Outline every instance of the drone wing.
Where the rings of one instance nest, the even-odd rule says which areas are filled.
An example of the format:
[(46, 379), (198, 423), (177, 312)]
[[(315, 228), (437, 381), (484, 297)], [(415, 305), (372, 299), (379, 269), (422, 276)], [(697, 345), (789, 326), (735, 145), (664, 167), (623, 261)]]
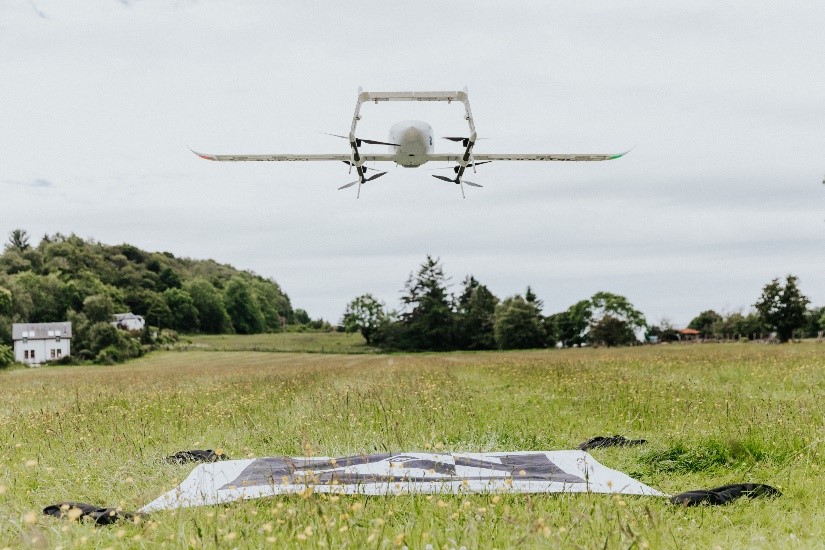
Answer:
[[(620, 158), (628, 153), (629, 151), (617, 154), (495, 154), (475, 153), (471, 154), (474, 161), (600, 161), (616, 159)], [(434, 161), (458, 162), (463, 156), (462, 152), (456, 154), (433, 154), (429, 155), (429, 160)]]
[[(350, 154), (223, 154), (219, 155), (207, 154), (191, 151), (201, 158), (214, 161), (329, 161), (350, 162), (351, 158)], [(388, 154), (362, 154), (361, 156), (367, 161), (394, 161), (394, 155)]]

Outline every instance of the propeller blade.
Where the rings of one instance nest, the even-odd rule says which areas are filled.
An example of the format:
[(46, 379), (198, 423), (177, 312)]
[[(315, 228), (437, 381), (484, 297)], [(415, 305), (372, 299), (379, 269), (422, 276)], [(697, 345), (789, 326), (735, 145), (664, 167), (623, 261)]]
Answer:
[(335, 134), (324, 132), (317, 131), (317, 133), (334, 137), (336, 137), (349, 140), (348, 139), (350, 138), (348, 136)]
[[(378, 169), (368, 167), (363, 165), (362, 166), (362, 170), (366, 172), (366, 171), (371, 170), (371, 171), (375, 171)], [(341, 161), (345, 164), (347, 164), (350, 168), (350, 173), (352, 167), (355, 166), (352, 162), (348, 161)]]
[(475, 187), (482, 188), (483, 186), (479, 184), (465, 180), (463, 180), (463, 183), (467, 185)]
[[(375, 140), (359, 138), (356, 138), (356, 146), (360, 146), (362, 142), (363, 143), (374, 145), (400, 146), (400, 144), (386, 142)], [(330, 136), (349, 140), (348, 136), (318, 131), (317, 133)]]
[(432, 175), (432, 177), (445, 181), (452, 183), (458, 183), (453, 179), (445, 176), (437, 175)]
[(373, 145), (380, 145), (395, 146), (399, 148), (400, 144), (386, 142), (375, 140), (365, 139), (361, 138), (357, 138), (357, 141)]
[(371, 176), (372, 177), (367, 178), (364, 180), (365, 182), (374, 180), (386, 174), (387, 173), (385, 170), (384, 172), (380, 172)]
[(358, 183), (359, 183), (360, 180), (356, 180), (356, 181), (351, 182), (344, 185), (338, 188), (338, 190), (342, 190), (350, 187)]

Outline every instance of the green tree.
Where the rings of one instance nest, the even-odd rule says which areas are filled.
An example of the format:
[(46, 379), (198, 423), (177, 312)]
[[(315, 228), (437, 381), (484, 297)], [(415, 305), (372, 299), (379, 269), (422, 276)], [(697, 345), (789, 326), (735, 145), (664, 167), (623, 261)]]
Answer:
[(590, 300), (581, 300), (564, 311), (551, 316), (546, 324), (550, 324), (554, 340), (560, 342), (566, 347), (577, 346), (586, 342), (586, 335), (593, 317), (593, 306)]
[(175, 330), (182, 332), (194, 332), (198, 330), (199, 326), (199, 318), (198, 311), (191, 296), (185, 290), (178, 288), (168, 288), (163, 294), (163, 298), (170, 311), (170, 326)]
[(353, 299), (347, 306), (342, 321), (345, 331), (351, 333), (359, 330), (368, 345), (372, 343), (371, 339), (375, 331), (386, 317), (384, 306), (381, 302), (368, 293)]
[(636, 342), (636, 337), (632, 327), (626, 320), (620, 319), (607, 313), (590, 327), (589, 338), (592, 343), (609, 347), (629, 345)]
[(805, 316), (807, 306), (810, 302), (808, 298), (802, 294), (797, 285), (798, 277), (787, 275), (784, 287), (776, 277), (764, 287), (761, 296), (754, 306), (765, 324), (774, 329), (780, 342), (786, 342), (791, 339), (795, 330), (801, 328), (805, 325)]
[(598, 292), (591, 297), (591, 302), (594, 312), (593, 316), (596, 322), (600, 321), (603, 316), (610, 315), (625, 322), (632, 330), (637, 329), (643, 329), (646, 325), (646, 321), (644, 316), (639, 310), (635, 309), (626, 297), (608, 292)]
[(679, 336), (678, 333), (670, 320), (666, 319), (662, 319), (659, 325), (650, 326), (645, 335), (647, 340), (651, 340), (651, 337), (655, 337), (656, 341), (660, 343), (669, 342), (674, 342), (679, 340)]
[(757, 312), (749, 312), (748, 314), (733, 316), (732, 323), (733, 332), (740, 337), (745, 337), (751, 340), (759, 338), (768, 330)]
[(814, 338), (818, 337), (818, 334), (821, 329), (819, 321), (822, 316), (825, 315), (825, 307), (821, 307), (817, 308), (812, 308), (807, 311), (805, 317), (805, 324), (803, 328), (803, 337), (810, 338)]
[(182, 282), (181, 278), (174, 270), (169, 267), (165, 267), (160, 272), (158, 276), (157, 291), (162, 292), (171, 288), (182, 288)]
[(240, 334), (253, 334), (262, 332), (264, 325), (264, 321), (260, 306), (248, 283), (239, 277), (233, 277), (227, 286), (225, 293), (225, 305), (235, 331)]
[(0, 368), (4, 368), (14, 363), (14, 355), (13, 351), (11, 347), (0, 343)]
[(146, 322), (155, 325), (160, 329), (167, 328), (171, 328), (173, 321), (172, 313), (168, 305), (161, 294), (153, 293), (147, 297), (149, 301), (147, 313), (145, 315)]
[(23, 252), (31, 248), (29, 243), (30, 237), (28, 232), (22, 229), (14, 229), (9, 236), (7, 248), (11, 248), (21, 252)]
[(87, 297), (83, 302), (83, 311), (88, 319), (93, 323), (108, 322), (112, 320), (115, 308), (113, 301), (108, 295), (102, 294), (98, 294)]
[(452, 349), (454, 345), (454, 313), (447, 294), (448, 280), (438, 259), (428, 255), (415, 275), (411, 274), (405, 285), (405, 293), (402, 300), (405, 310), (401, 317), (401, 322), (406, 326), (406, 341), (395, 343), (403, 348), (425, 350), (443, 350)]
[(296, 324), (303, 325), (309, 324), (311, 322), (311, 318), (309, 314), (303, 309), (299, 308), (294, 310), (293, 315), (293, 319)]
[(496, 309), (494, 330), (496, 342), (503, 349), (522, 349), (543, 347), (547, 338), (546, 332), (540, 315), (534, 303), (530, 303), (520, 296), (516, 295), (503, 301)]
[(118, 330), (114, 326), (107, 322), (98, 322), (92, 324), (89, 329), (89, 348), (93, 355), (97, 355), (101, 350), (112, 345), (116, 347), (119, 342)]
[(456, 344), (458, 348), (472, 350), (495, 349), (496, 345), (495, 334), (495, 313), (499, 300), (486, 286), (480, 283), (472, 275), (465, 278), (463, 291), (458, 300), (456, 320)]
[(712, 337), (714, 324), (722, 320), (722, 316), (713, 310), (706, 310), (690, 321), (688, 328), (698, 330), (701, 334), (702, 338)]
[(6, 288), (0, 287), (0, 315), (11, 315), (13, 306), (13, 299), (11, 291)]
[(201, 331), (210, 334), (218, 334), (232, 331), (232, 323), (225, 308), (222, 294), (208, 281), (201, 278), (188, 283), (185, 287), (192, 299), (197, 310)]

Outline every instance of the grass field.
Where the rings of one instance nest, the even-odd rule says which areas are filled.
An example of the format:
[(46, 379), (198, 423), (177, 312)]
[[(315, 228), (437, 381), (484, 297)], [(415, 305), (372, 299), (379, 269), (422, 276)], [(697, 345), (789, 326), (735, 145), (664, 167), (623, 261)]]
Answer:
[[(252, 548), (271, 546), (378, 548), (541, 547), (598, 548), (825, 548), (825, 399), (825, 345), (811, 343), (781, 346), (746, 344), (409, 355), (350, 355), (183, 351), (159, 352), (121, 366), (58, 367), (0, 372), (0, 546), (56, 548)], [(770, 500), (742, 500), (725, 507), (680, 508), (658, 498), (597, 495), (507, 495), (364, 497), (295, 496), (154, 514), (141, 523), (100, 527), (41, 516), (41, 507), (62, 500), (76, 500), (134, 510), (175, 486), (194, 466), (162, 463), (163, 456), (189, 448), (222, 448), (231, 458), (277, 455), (340, 455), (386, 451), (439, 449), (466, 451), (570, 449), (591, 436), (616, 434), (649, 439), (648, 446), (591, 451), (598, 460), (667, 493), (737, 482), (762, 482), (781, 488), (785, 496)]]
[(360, 333), (317, 332), (290, 332), (247, 335), (190, 335), (182, 336), (177, 348), (183, 350), (224, 351), (254, 351), (277, 352), (322, 353), (375, 353), (375, 348), (368, 347)]

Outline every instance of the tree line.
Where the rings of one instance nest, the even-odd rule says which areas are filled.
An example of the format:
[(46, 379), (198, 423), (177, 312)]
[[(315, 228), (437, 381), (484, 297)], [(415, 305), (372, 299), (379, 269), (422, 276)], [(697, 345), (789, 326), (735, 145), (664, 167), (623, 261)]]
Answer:
[(464, 279), (460, 293), (456, 296), (448, 292), (449, 280), (439, 259), (428, 256), (416, 272), (410, 274), (402, 292), (401, 311), (390, 310), (370, 293), (357, 297), (348, 304), (341, 323), (344, 330), (351, 332), (360, 331), (368, 344), (395, 350), (430, 350), (435, 351), (464, 350), (515, 349), (593, 344), (609, 346), (628, 345), (638, 341), (637, 335), (647, 325), (644, 316), (625, 297), (607, 292), (600, 292), (571, 306), (567, 310), (547, 316), (542, 314), (543, 304), (529, 286), (525, 292), (501, 300), (471, 274)]
[[(623, 296), (603, 291), (573, 304), (565, 310), (549, 315), (542, 314), (543, 304), (529, 286), (525, 292), (501, 300), (471, 274), (465, 278), (458, 295), (449, 294), (449, 280), (439, 259), (428, 255), (416, 272), (411, 273), (402, 290), (400, 311), (390, 309), (371, 294), (359, 295), (348, 304), (341, 321), (341, 328), (348, 332), (360, 332), (368, 344), (391, 350), (428, 351), (512, 349), (593, 345), (606, 346), (632, 345), (647, 341), (665, 342), (680, 339), (677, 330), (666, 321), (657, 325), (648, 325), (644, 315)], [(807, 309), (810, 302), (799, 290), (797, 278), (789, 274), (784, 284), (777, 278), (766, 285), (752, 312), (722, 316), (710, 310), (701, 313), (689, 324), (704, 336), (712, 335), (723, 339), (762, 338), (771, 333), (783, 343), (794, 337), (817, 336), (825, 327), (825, 308)]]
[[(199, 332), (212, 334), (231, 333), (247, 334), (277, 331), (283, 326), (309, 317), (303, 310), (293, 310), (289, 298), (275, 281), (210, 260), (179, 258), (168, 252), (147, 252), (128, 244), (108, 245), (73, 235), (45, 235), (35, 247), (26, 231), (18, 229), (11, 233), (0, 259), (0, 345), (11, 345), (11, 325), (15, 322), (50, 322), (68, 320), (73, 322), (73, 350), (82, 357), (115, 360), (140, 354), (140, 337), (115, 330), (110, 324), (113, 313), (130, 312), (143, 316), (148, 324), (168, 335), (173, 331), (190, 333)], [(143, 335), (144, 346), (149, 336)]]

